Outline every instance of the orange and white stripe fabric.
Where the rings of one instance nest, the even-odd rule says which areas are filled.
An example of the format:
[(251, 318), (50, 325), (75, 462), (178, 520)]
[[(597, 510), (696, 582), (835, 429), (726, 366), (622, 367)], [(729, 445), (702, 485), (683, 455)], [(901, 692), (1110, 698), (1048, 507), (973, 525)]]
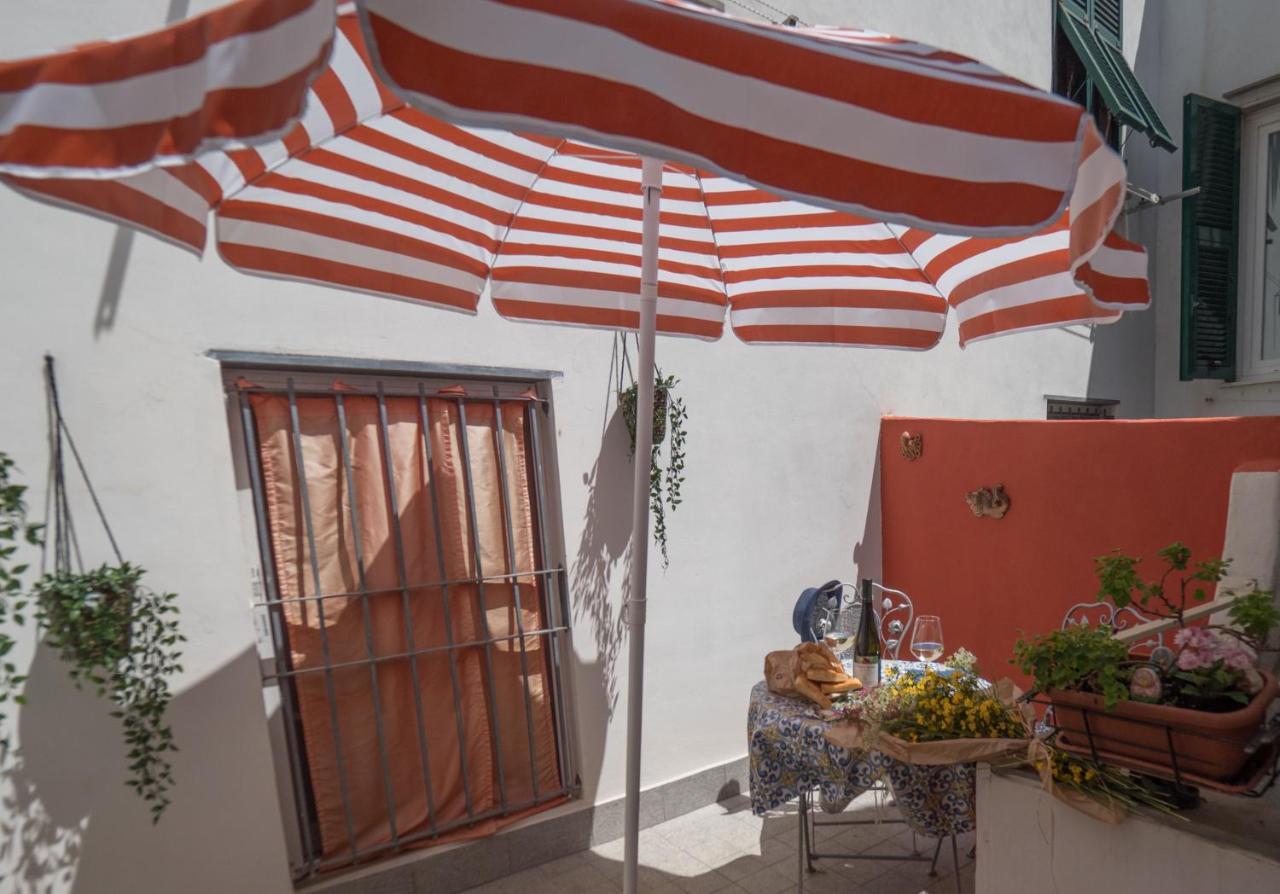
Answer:
[(385, 82), (408, 102), (435, 115), (472, 124), (562, 135), (714, 171), (794, 199), (865, 217), (934, 231), (997, 237), (1028, 235), (1068, 215), (1070, 267), (1084, 265), (1112, 228), (1124, 197), (1125, 165), (1101, 140), (1091, 117), (1078, 105), (1017, 81), (965, 57), (880, 34), (840, 29), (793, 28), (745, 21), (675, 0), (360, 0), (364, 24)]
[(1105, 323), (1115, 321), (1123, 310), (1141, 309), (1149, 305), (1145, 249), (1111, 232), (1090, 266), (1107, 269), (1107, 276), (1092, 271), (1087, 279), (1070, 271), (1069, 229), (1065, 217), (1056, 225), (1030, 237), (997, 239), (965, 238), (894, 226), (893, 232), (955, 311), (961, 344), (995, 335), (1080, 323)]
[(35, 58), (0, 62), (0, 173), (33, 177), (110, 177), (186, 160), (203, 151), (286, 131), (299, 118), (309, 85), (327, 64), (335, 24), (334, 0), (243, 0), (161, 30), (120, 40), (98, 42)]
[[(119, 179), (4, 178), (25, 193), (132, 225), (200, 254), (206, 243), (210, 210), (216, 212), (216, 247), (225, 262), (244, 272), (293, 279), (474, 313), (486, 288), (498, 313), (515, 320), (626, 329), (638, 327), (642, 212), (639, 157), (575, 140), (456, 125), (406, 106), (378, 78), (353, 11), (340, 15), (330, 65), (313, 83), (304, 118), (282, 138), (254, 147), (202, 154), (189, 164), (160, 167)], [(1023, 328), (1112, 320), (1118, 311), (1146, 304), (1145, 255), (1115, 236), (1073, 275), (1067, 213), (1050, 230), (1027, 237), (961, 238), (879, 221), (788, 198), (681, 163), (664, 165), (659, 247), (658, 332), (709, 339), (721, 336), (727, 309), (735, 334), (746, 342), (853, 345), (921, 349), (935, 345), (946, 328), (949, 304), (957, 310), (961, 342)]]
[[(492, 300), (499, 313), (511, 319), (624, 329), (638, 329), (642, 225), (641, 159), (637, 156), (564, 140), (542, 170), (513, 219), (492, 271)], [(718, 338), (722, 331), (726, 299), (715, 239), (696, 171), (669, 164), (664, 168), (659, 230), (657, 331), (706, 338)]]

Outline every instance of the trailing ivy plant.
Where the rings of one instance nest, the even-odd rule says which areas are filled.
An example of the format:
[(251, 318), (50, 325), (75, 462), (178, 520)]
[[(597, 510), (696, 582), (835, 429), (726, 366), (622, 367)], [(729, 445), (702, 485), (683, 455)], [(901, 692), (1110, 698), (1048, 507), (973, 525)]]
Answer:
[(129, 784), (148, 804), (155, 823), (170, 803), (168, 792), (174, 782), (168, 754), (177, 750), (166, 716), (171, 696), (167, 678), (180, 671), (180, 644), (186, 640), (178, 631), (176, 593), (157, 593), (139, 584), (145, 570), (127, 562), (80, 573), (62, 571), (45, 576), (35, 584), (34, 595), (37, 617), (44, 631), (44, 640), (70, 667), (70, 675), (78, 688), (91, 687), (114, 704), (111, 715), (121, 721), (128, 750)]
[[(10, 480), (15, 464), (10, 456), (0, 451), (0, 705), (6, 706), (11, 701), (21, 705), (24, 699), (18, 691), (26, 677), (19, 674), (10, 656), (16, 641), (2, 628), (11, 621), (19, 625), (24, 624), (27, 605), (24, 593), (23, 577), (29, 568), (26, 563), (10, 564), (22, 543), (37, 546), (41, 544), (43, 526), (27, 522), (26, 487)], [(0, 753), (6, 752), (9, 745), (5, 714), (0, 711)]]
[[(650, 507), (653, 520), (653, 536), (660, 550), (665, 568), (669, 563), (666, 518), (667, 507), (674, 511), (680, 505), (686, 458), (686, 430), (687, 412), (682, 398), (676, 396), (673, 391), (679, 380), (674, 376), (663, 377), (660, 372), (655, 377), (654, 392), (653, 440), (650, 449)], [(638, 400), (638, 384), (633, 384), (618, 393), (619, 406), (629, 431), (632, 457), (636, 452), (636, 416)], [(662, 464), (662, 446), (665, 441), (667, 445), (666, 466)]]

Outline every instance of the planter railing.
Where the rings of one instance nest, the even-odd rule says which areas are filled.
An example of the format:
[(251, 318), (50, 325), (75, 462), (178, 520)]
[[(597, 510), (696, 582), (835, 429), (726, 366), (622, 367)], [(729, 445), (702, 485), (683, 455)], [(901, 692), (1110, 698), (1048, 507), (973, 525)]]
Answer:
[[(1096, 763), (1118, 766), (1140, 774), (1166, 779), (1182, 786), (1201, 786), (1230, 794), (1259, 798), (1280, 778), (1280, 714), (1263, 721), (1267, 706), (1277, 695), (1276, 679), (1268, 675), (1266, 686), (1249, 705), (1235, 712), (1215, 713), (1172, 708), (1136, 702), (1121, 702), (1109, 711), (1098, 697), (1085, 694), (1056, 692), (1032, 696), (1031, 702), (1052, 708), (1049, 730), (1059, 748), (1089, 757)], [(1200, 715), (1198, 723), (1189, 723), (1186, 715)], [(1205, 724), (1210, 718), (1227, 718), (1224, 722)], [(1230, 716), (1248, 714), (1252, 719)], [(1215, 766), (1214, 757), (1223, 762)]]

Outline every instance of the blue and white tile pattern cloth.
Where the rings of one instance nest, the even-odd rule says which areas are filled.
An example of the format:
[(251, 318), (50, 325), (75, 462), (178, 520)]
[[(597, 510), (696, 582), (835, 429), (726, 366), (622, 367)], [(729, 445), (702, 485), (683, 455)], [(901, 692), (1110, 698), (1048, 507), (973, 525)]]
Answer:
[(917, 834), (936, 838), (973, 831), (975, 823), (976, 766), (972, 763), (938, 766), (908, 765), (875, 751), (853, 751), (832, 744), (825, 735), (831, 724), (821, 716), (821, 709), (807, 700), (775, 695), (763, 680), (752, 688), (748, 713), (748, 736), (750, 767), (750, 795), (754, 814), (760, 815), (796, 799), (803, 790), (818, 789), (824, 801), (846, 802), (870, 788), (881, 777), (887, 778), (905, 822)]

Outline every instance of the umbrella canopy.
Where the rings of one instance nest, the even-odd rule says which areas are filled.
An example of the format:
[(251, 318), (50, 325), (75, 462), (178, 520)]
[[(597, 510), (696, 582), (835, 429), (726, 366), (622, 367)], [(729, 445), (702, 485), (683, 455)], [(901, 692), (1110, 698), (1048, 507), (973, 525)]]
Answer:
[[(1124, 167), (1083, 109), (960, 56), (880, 34), (836, 29), (794, 29), (748, 23), (668, 0), (360, 0), (360, 23), (344, 8), (330, 67), (316, 79), (305, 114), (285, 136), (252, 148), (197, 154), (211, 137), (158, 142), (152, 168), (110, 128), (33, 129), (33, 146), (0, 142), (0, 174), (30, 195), (122, 220), (198, 252), (205, 244), (208, 212), (216, 208), (218, 251), (240, 269), (473, 311), (487, 283), (499, 313), (520, 319), (640, 330), (637, 444), (651, 439), (654, 332), (716, 338), (727, 307), (735, 334), (747, 341), (927, 348), (939, 339), (948, 305), (957, 308), (961, 340), (1072, 322), (1101, 322), (1147, 302), (1144, 253), (1111, 232), (1124, 196)], [(636, 891), (649, 469), (635, 463), (631, 576), (625, 890)], [(47, 93), (16, 83), (0, 108), (0, 122), (42, 122), (52, 114)], [(102, 178), (109, 158), (118, 158), (125, 179), (67, 179), (81, 143), (84, 177)], [(169, 74), (179, 80), (187, 69), (176, 59)], [(270, 118), (297, 114), (283, 103)]]
[[(206, 243), (209, 210), (216, 211), (216, 248), (227, 263), (245, 272), (292, 278), (474, 313), (487, 282), (495, 310), (511, 319), (628, 329), (638, 328), (642, 205), (639, 156), (573, 140), (454, 125), (405, 105), (378, 77), (353, 11), (340, 17), (331, 61), (312, 87), (305, 117), (285, 136), (260, 147), (203, 153), (195, 162), (160, 167), (114, 180), (6, 177), (7, 183), (31, 195), (114, 218), (199, 253)], [(752, 343), (818, 343), (924, 349), (939, 342), (949, 303), (957, 309), (960, 342), (1028, 328), (1114, 320), (1120, 311), (1146, 306), (1145, 253), (1113, 233), (1086, 270), (1073, 277), (1068, 212), (1041, 233), (1025, 237), (966, 237), (943, 235), (788, 199), (702, 169), (667, 162), (664, 168), (658, 276), (657, 332), (713, 339), (721, 335), (726, 305), (736, 336)]]
[(313, 79), (326, 67), (333, 39), (334, 9), (332, 0), (242, 0), (159, 31), (119, 40), (98, 42), (34, 58), (0, 63), (0, 172), (38, 176), (118, 177), (124, 172), (184, 161), (202, 151), (287, 132), (296, 122)]

